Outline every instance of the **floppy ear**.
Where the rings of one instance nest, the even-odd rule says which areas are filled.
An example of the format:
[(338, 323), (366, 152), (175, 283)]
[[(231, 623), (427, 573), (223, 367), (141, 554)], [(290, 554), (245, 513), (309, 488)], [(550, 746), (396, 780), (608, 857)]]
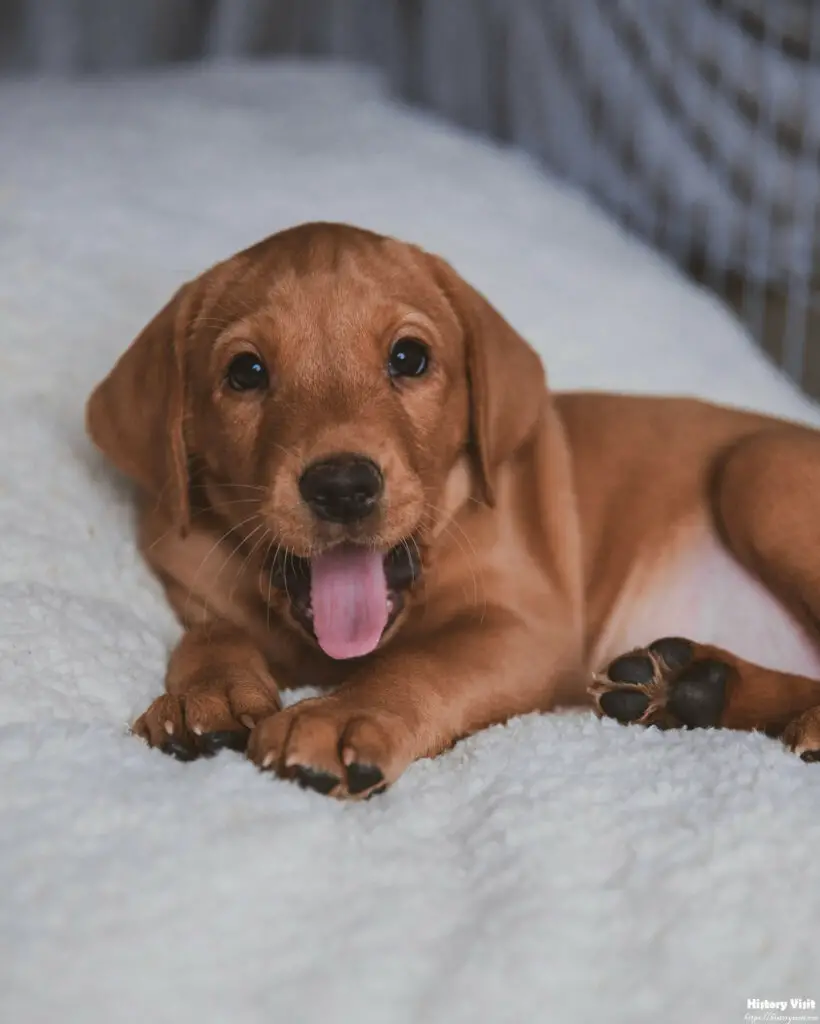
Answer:
[(120, 471), (135, 481), (148, 493), (154, 495), (181, 532), (185, 532), (190, 519), (187, 454), (183, 434), (184, 396), (184, 345), (189, 319), (190, 287), (185, 285), (145, 328), (121, 357), (109, 374), (94, 390), (86, 405), (86, 428), (92, 440)]
[(497, 471), (533, 433), (543, 409), (546, 393), (546, 380), (543, 365), (538, 355), (489, 302), (475, 289), (462, 279), (452, 267), (439, 257), (433, 257), (437, 279), (451, 303), (464, 331), (470, 400), (471, 438), (475, 449), (485, 499), (490, 506), (495, 504)]

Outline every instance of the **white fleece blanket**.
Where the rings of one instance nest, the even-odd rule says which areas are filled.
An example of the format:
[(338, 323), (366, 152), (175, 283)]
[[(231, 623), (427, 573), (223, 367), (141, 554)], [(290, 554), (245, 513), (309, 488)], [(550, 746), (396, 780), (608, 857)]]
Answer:
[(390, 104), (367, 76), (342, 69), (281, 65), (152, 75), (143, 79), (0, 85), (0, 1021), (33, 1024), (352, 1022), (358, 1024), (543, 1022), (741, 1022), (750, 999), (820, 998), (820, 766), (806, 766), (761, 736), (714, 732), (666, 733), (625, 728), (581, 714), (522, 718), (461, 743), (447, 756), (417, 764), (384, 797), (349, 807), (259, 774), (234, 753), (186, 766), (151, 751), (127, 735), (126, 724), (160, 691), (164, 662), (178, 629), (135, 549), (129, 495), (91, 451), (82, 431), (82, 404), (91, 386), (182, 279), (269, 232), (308, 218), (344, 219), (413, 239), (448, 256), (541, 349), (555, 386), (687, 392), (817, 421), (817, 413), (767, 366), (724, 311), (581, 200), (520, 158)]

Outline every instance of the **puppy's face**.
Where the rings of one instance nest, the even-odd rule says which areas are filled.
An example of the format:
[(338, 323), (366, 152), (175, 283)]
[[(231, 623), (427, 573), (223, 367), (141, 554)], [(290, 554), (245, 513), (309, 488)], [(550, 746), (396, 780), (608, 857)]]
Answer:
[[(247, 550), (260, 553), (275, 584), (285, 593), (293, 620), (332, 657), (359, 657), (375, 648), (403, 605), (402, 593), (420, 571), (420, 554), (452, 508), (444, 508), (448, 479), (492, 410), (475, 408), (475, 392), (489, 368), (475, 358), (475, 312), (459, 307), (460, 280), (442, 261), (391, 239), (339, 225), (305, 225), (269, 239), (209, 271), (177, 296), (135, 343), (89, 403), (89, 426), (96, 441), (127, 472), (160, 493), (158, 476), (179, 518), (190, 518), (190, 501), (215, 509)], [(158, 415), (146, 414), (141, 438), (122, 446), (122, 409), (134, 399), (142, 377), (143, 402), (151, 402), (154, 380)], [(484, 474), (497, 457), (478, 452), (478, 471)], [(164, 447), (164, 455), (141, 456), (134, 445)], [(157, 364), (165, 358), (164, 379), (157, 380)], [(525, 344), (494, 314), (518, 346)]]
[(235, 522), (243, 514), (231, 503), (242, 491), (259, 495), (259, 513), (282, 548), (305, 559), (344, 543), (387, 551), (426, 532), (435, 520), (436, 501), (449, 471), (468, 438), (468, 396), (463, 335), (455, 314), (426, 268), (423, 254), (392, 240), (314, 232), (291, 252), (275, 244), (237, 265), (225, 286), (205, 301), (191, 324), (187, 358), (189, 420), (187, 428), (189, 449), (199, 457), (211, 487), (211, 501)]

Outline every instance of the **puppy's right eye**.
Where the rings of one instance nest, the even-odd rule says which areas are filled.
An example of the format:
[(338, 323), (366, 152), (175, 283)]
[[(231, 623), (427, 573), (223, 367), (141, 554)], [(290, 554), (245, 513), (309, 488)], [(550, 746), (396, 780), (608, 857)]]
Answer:
[(261, 390), (267, 388), (269, 380), (268, 373), (262, 361), (255, 353), (245, 352), (234, 357), (229, 364), (226, 374), (226, 380), (230, 387), (237, 391)]

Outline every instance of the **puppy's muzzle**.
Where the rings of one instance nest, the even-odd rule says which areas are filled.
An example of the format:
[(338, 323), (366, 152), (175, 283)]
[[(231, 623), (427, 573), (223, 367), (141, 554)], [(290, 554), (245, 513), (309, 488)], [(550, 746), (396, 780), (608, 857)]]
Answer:
[(303, 499), (318, 518), (331, 523), (350, 524), (363, 520), (374, 510), (383, 492), (384, 480), (378, 465), (369, 458), (352, 453), (345, 453), (310, 464), (299, 479), (299, 490)]

